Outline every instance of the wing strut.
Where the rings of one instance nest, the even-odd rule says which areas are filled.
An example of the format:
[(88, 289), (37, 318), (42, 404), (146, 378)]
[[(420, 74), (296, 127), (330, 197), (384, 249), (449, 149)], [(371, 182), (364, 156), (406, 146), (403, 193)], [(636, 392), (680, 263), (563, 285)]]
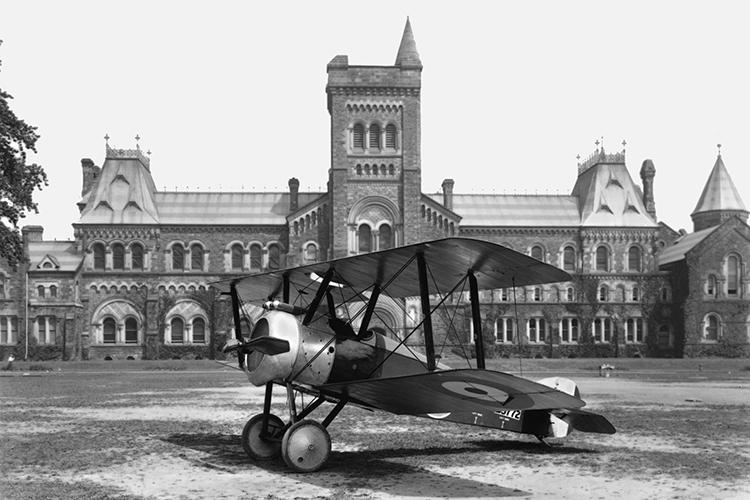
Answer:
[(302, 324), (306, 326), (310, 323), (322, 300), (326, 293), (334, 272), (334, 268), (331, 266), (325, 274), (313, 300), (308, 307), (307, 311), (303, 320)]
[(476, 277), (472, 271), (469, 271), (468, 275), (473, 326), (477, 368), (480, 369), (485, 369), (485, 357), (483, 341), (481, 317), (478, 293), (478, 286)]
[(435, 355), (431, 314), (425, 257), (423, 252), (417, 252), (417, 259), (421, 304), (423, 319), (423, 326), (425, 345), (425, 353), (427, 360), (427, 367), (430, 372), (436, 369)]
[[(233, 318), (235, 329), (235, 337), (241, 345), (245, 342), (242, 336), (240, 314), (240, 302), (236, 286), (236, 282), (232, 281), (230, 284), (230, 293), (232, 304), (233, 314)], [(238, 352), (238, 361), (240, 368), (244, 369), (244, 361), (245, 357), (244, 354)]]
[(364, 337), (366, 333), (378, 299), (381, 292), (380, 286), (376, 283), (374, 286), (370, 296), (364, 316), (361, 322), (361, 325), (358, 334), (360, 338)]

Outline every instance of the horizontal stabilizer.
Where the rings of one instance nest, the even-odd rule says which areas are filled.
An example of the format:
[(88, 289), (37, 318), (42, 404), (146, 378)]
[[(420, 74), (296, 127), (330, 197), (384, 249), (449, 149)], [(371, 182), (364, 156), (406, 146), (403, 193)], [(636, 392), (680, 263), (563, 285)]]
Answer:
[(559, 418), (569, 423), (570, 426), (579, 431), (583, 432), (609, 434), (613, 434), (617, 431), (614, 427), (604, 416), (583, 410), (575, 409), (567, 409), (560, 412), (555, 412)]

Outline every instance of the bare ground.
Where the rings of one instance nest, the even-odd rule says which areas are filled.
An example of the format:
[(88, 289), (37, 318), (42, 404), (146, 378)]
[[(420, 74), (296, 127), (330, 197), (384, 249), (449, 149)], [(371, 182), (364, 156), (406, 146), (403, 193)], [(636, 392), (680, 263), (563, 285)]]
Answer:
[[(612, 436), (575, 433), (545, 449), (532, 438), (490, 430), (346, 408), (330, 428), (334, 453), (324, 470), (313, 474), (293, 474), (280, 462), (252, 463), (243, 452), (238, 438), (245, 421), (262, 407), (262, 390), (248, 385), (241, 374), (232, 370), (122, 371), (114, 365), (108, 369), (21, 374), (0, 377), (0, 498), (301, 498), (497, 498), (506, 497), (563, 498), (750, 498), (750, 371), (741, 371), (717, 377), (715, 373), (654, 370), (599, 378), (583, 371), (574, 376), (590, 409), (606, 414), (619, 430)], [(273, 411), (284, 416), (283, 396), (279, 392)], [(321, 419), (325, 412), (320, 409), (314, 415)]]

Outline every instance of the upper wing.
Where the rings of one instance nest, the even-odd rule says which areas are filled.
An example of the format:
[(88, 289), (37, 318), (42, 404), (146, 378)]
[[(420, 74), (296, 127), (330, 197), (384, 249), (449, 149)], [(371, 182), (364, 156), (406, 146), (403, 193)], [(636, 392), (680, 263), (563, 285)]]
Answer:
[(427, 266), (431, 269), (430, 284), (430, 293), (446, 293), (471, 271), (475, 273), (479, 290), (494, 289), (571, 280), (570, 276), (562, 270), (502, 246), (489, 242), (464, 238), (447, 238), (288, 269), (246, 276), (216, 283), (218, 287), (228, 290), (231, 282), (235, 282), (239, 295), (247, 302), (280, 297), (284, 278), (289, 279), (290, 303), (298, 303), (299, 296), (308, 293), (314, 296), (318, 284), (314, 276), (323, 276), (332, 267), (336, 272), (332, 281), (339, 283), (335, 295), (349, 300), (376, 283), (384, 287), (383, 291), (392, 297), (412, 297), (420, 294), (417, 266), (414, 257), (419, 252), (423, 253)]
[(508, 374), (489, 370), (461, 369), (429, 372), (413, 375), (320, 385), (321, 392), (356, 403), (398, 414), (421, 415), (431, 413), (460, 412), (490, 412), (505, 409), (519, 410), (577, 408), (583, 407), (585, 403), (580, 399), (544, 385)]

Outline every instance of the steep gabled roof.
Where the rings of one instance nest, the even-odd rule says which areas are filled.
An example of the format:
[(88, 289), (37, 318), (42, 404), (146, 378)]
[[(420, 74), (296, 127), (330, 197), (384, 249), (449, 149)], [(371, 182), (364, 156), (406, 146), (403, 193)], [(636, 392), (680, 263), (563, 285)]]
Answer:
[(687, 253), (711, 234), (718, 226), (705, 229), (685, 235), (675, 241), (673, 245), (668, 247), (657, 257), (658, 265), (660, 266), (679, 261), (685, 258)]
[(726, 210), (734, 210), (747, 211), (747, 210), (723, 162), (721, 155), (719, 154), (707, 181), (697, 205), (692, 215), (703, 212)]

